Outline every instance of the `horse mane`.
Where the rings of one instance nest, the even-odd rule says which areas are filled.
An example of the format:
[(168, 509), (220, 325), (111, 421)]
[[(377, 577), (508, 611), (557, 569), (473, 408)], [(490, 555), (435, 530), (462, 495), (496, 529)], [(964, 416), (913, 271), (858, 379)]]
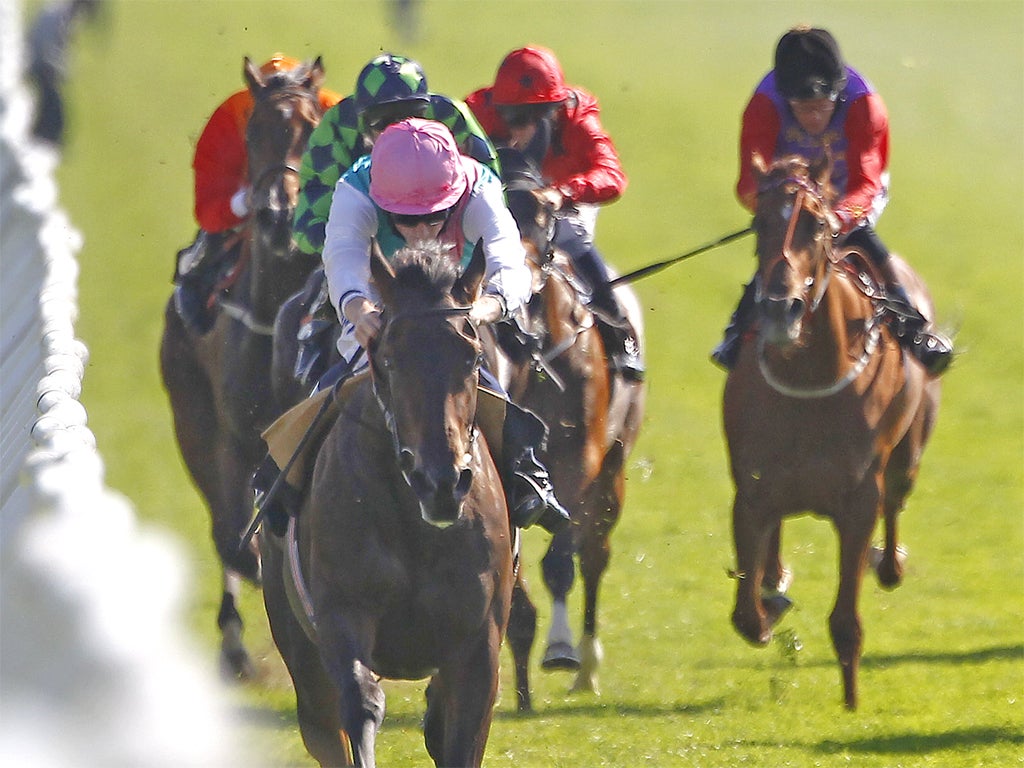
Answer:
[(440, 302), (451, 293), (458, 274), (453, 245), (432, 241), (404, 247), (395, 252), (390, 262), (395, 274), (395, 290), (421, 295), (433, 302)]

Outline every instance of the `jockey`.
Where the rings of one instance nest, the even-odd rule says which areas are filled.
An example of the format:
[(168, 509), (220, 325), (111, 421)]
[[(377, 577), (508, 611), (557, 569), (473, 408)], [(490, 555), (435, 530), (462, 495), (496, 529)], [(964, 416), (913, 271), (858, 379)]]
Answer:
[(518, 148), (529, 156), (541, 155), (538, 164), (548, 186), (546, 193), (559, 211), (553, 243), (569, 255), (578, 274), (586, 281), (591, 292), (590, 305), (616, 353), (610, 356), (614, 365), (626, 376), (639, 379), (643, 373), (635, 337), (623, 309), (612, 290), (608, 268), (593, 243), (599, 205), (616, 201), (628, 185), (615, 147), (600, 123), (598, 100), (582, 88), (566, 85), (561, 66), (551, 50), (537, 46), (515, 49), (506, 56), (498, 68), (494, 84), (471, 93), (465, 100), (494, 142)]
[[(326, 112), (321, 122), (311, 135), (300, 168), (300, 192), (293, 223), (294, 238), (299, 251), (318, 257), (324, 248), (325, 229), (336, 184), (357, 159), (369, 153), (375, 140), (388, 124), (410, 117), (421, 117), (442, 122), (452, 131), (462, 153), (477, 160), (498, 174), (497, 155), (487, 135), (464, 103), (429, 91), (426, 75), (418, 62), (400, 55), (382, 53), (366, 64), (357, 77), (354, 92)], [(294, 376), (305, 385), (316, 381), (326, 367), (337, 319), (330, 307), (323, 285), (323, 271), (316, 270), (304, 290), (302, 301), (307, 310), (300, 333), (299, 357)]]
[(369, 153), (375, 139), (388, 124), (410, 117), (422, 117), (443, 122), (453, 133), (462, 152), (498, 172), (497, 156), (489, 139), (465, 104), (429, 91), (426, 77), (420, 64), (403, 56), (383, 53), (368, 63), (357, 77), (355, 92), (328, 110), (311, 136), (301, 166), (301, 189), (294, 219), (294, 234), (298, 248), (308, 255), (319, 255), (323, 249), (325, 228), (336, 183), (358, 158)]
[[(212, 326), (212, 319), (206, 311), (207, 294), (212, 287), (221, 266), (221, 259), (206, 257), (221, 254), (225, 245), (244, 223), (248, 214), (248, 162), (245, 132), (254, 104), (252, 93), (247, 88), (230, 95), (211, 115), (197, 142), (193, 160), (194, 178), (194, 214), (200, 228), (194, 243), (178, 253), (174, 281), (180, 286), (175, 295), (178, 308), (185, 322), (203, 334)], [(259, 68), (263, 75), (293, 71), (302, 64), (299, 60), (277, 53)], [(318, 95), (321, 106), (325, 111), (340, 100), (340, 94), (321, 88)]]
[[(436, 241), (450, 247), (452, 256), (465, 267), (477, 242), (482, 241), (487, 263), (484, 294), (475, 301), (469, 317), (476, 323), (490, 323), (519, 312), (530, 297), (531, 279), (516, 223), (505, 205), (500, 179), (484, 165), (460, 153), (452, 132), (438, 121), (412, 118), (388, 126), (378, 137), (370, 155), (362, 157), (344, 174), (334, 193), (327, 225), (323, 259), (331, 301), (343, 326), (337, 349), (351, 366), (360, 347), (365, 349), (382, 327), (377, 295), (368, 274), (371, 243), (376, 241), (386, 258), (408, 243)], [(546, 436), (546, 428), (537, 417), (508, 401), (503, 436), (504, 473), (513, 524), (524, 528), (537, 523), (554, 533), (570, 519), (556, 499), (546, 470), (537, 457)], [(482, 372), (489, 387), (505, 394), (489, 374)], [(320, 385), (326, 385), (333, 374), (329, 371)]]
[[(923, 326), (927, 323), (897, 278), (888, 251), (873, 228), (888, 201), (889, 175), (888, 171), (889, 129), (887, 110), (879, 94), (857, 70), (845, 64), (834, 37), (824, 29), (801, 26), (789, 30), (776, 45), (774, 68), (759, 83), (743, 114), (740, 142), (740, 174), (736, 189), (741, 204), (751, 212), (755, 211), (757, 191), (752, 169), (754, 154), (770, 160), (796, 153), (813, 162), (829, 154), (833, 161), (831, 183), (839, 195), (833, 206), (842, 226), (840, 245), (861, 248), (877, 269), (888, 297), (903, 306), (904, 330), (899, 340), (933, 375), (943, 372), (952, 358), (951, 340)], [(756, 285), (749, 282), (721, 342), (712, 353), (712, 358), (726, 369), (734, 367), (742, 337), (753, 321)]]

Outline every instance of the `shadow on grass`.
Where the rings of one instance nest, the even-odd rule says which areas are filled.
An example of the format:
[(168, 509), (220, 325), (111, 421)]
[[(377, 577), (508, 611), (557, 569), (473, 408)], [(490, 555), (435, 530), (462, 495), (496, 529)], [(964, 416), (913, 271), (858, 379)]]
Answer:
[[(907, 663), (944, 664), (956, 666), (1004, 661), (1024, 661), (1024, 644), (1011, 644), (970, 650), (941, 652), (929, 651), (909, 651), (893, 654), (873, 653), (869, 648), (864, 654), (860, 663), (863, 668), (883, 668)], [(730, 664), (720, 663), (712, 665), (717, 668), (762, 668), (766, 656), (754, 653), (745, 658), (739, 658)], [(827, 667), (834, 666), (836, 662), (833, 657), (820, 658), (813, 661), (798, 657), (797, 666), (804, 668)], [(750, 650), (771, 653), (772, 645), (764, 649), (755, 648)]]
[(846, 751), (875, 754), (918, 754), (932, 752), (941, 752), (955, 749), (960, 750), (974, 746), (985, 747), (993, 747), (1002, 744), (1024, 745), (1024, 735), (1017, 729), (1008, 727), (1004, 728), (980, 727), (955, 730), (936, 734), (924, 734), (912, 733), (888, 735), (883, 737), (859, 739), (847, 742), (827, 740), (820, 743), (814, 748), (829, 755)]
[(495, 720), (532, 719), (554, 717), (617, 717), (621, 716), (653, 718), (680, 715), (696, 715), (707, 712), (719, 710), (725, 706), (726, 698), (717, 698), (701, 702), (680, 702), (673, 705), (645, 706), (627, 703), (602, 702), (593, 700), (568, 701), (536, 707), (533, 712), (501, 711), (495, 713)]

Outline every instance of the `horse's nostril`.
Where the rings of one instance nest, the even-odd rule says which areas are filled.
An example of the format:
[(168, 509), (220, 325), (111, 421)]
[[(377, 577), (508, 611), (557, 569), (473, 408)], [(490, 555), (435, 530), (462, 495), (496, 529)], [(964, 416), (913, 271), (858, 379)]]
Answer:
[(412, 451), (408, 449), (402, 449), (399, 454), (399, 463), (401, 471), (405, 474), (410, 474), (414, 468), (415, 462), (415, 457)]
[(795, 321), (802, 317), (805, 311), (805, 305), (802, 299), (794, 299), (791, 303), (788, 309), (788, 313), (790, 321)]
[(457, 498), (463, 497), (469, 492), (473, 478), (473, 474), (471, 469), (467, 468), (462, 470), (459, 474), (458, 480), (455, 486), (455, 494)]

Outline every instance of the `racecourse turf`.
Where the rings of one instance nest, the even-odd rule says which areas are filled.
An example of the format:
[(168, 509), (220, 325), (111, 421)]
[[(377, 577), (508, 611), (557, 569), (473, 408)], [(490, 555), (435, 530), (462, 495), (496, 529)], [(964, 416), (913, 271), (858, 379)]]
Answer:
[[(956, 331), (961, 355), (946, 377), (938, 425), (902, 521), (902, 538), (910, 553), (906, 582), (891, 593), (867, 579), (860, 603), (866, 636), (859, 711), (846, 714), (826, 626), (836, 584), (836, 546), (829, 523), (807, 517), (787, 525), (783, 550), (795, 572), (795, 609), (784, 620), (778, 640), (762, 651), (747, 646), (731, 628), (731, 488), (720, 424), (722, 374), (707, 359), (753, 265), (749, 239), (725, 246), (636, 284), (647, 322), (650, 397), (643, 433), (629, 464), (626, 510), (616, 531), (598, 619), (606, 653), (600, 696), (567, 696), (568, 677), (533, 670), (536, 715), (517, 717), (505, 653), (501, 697), (487, 750), (488, 766), (916, 766), (1005, 766), (1021, 763), (1024, 726), (1024, 347), (1022, 194), (1024, 190), (1024, 7), (1018, 2), (627, 2), (597, 1), (420, 2), (416, 36), (404, 39), (389, 18), (390, 2), (109, 1), (99, 25), (85, 29), (75, 42), (69, 87), (70, 135), (61, 174), (62, 202), (83, 234), (79, 334), (92, 351), (83, 396), (112, 487), (128, 495), (145, 521), (170, 528), (184, 543), (193, 579), (186, 618), (215, 665), (218, 572), (204, 511), (181, 466), (157, 369), (158, 342), (175, 250), (192, 240), (190, 152), (207, 116), (241, 81), (242, 57), (265, 58), (277, 50), (303, 57), (323, 55), (331, 88), (348, 93), (361, 66), (383, 48), (420, 59), (435, 90), (458, 97), (490, 81), (504, 53), (532, 41), (555, 49), (570, 80), (596, 93), (630, 179), (628, 192), (601, 214), (597, 243), (623, 272), (677, 254), (748, 223), (733, 195), (739, 116), (751, 89), (768, 68), (775, 41), (788, 26), (806, 20), (832, 29), (850, 61), (871, 79), (888, 102), (892, 127), (892, 200), (878, 231), (930, 284), (942, 323)], [(308, 765), (298, 734), (287, 676), (269, 637), (258, 591), (246, 591), (247, 640), (258, 656), (263, 679), (232, 694), (248, 735), (271, 765)], [(419, 727), (423, 684), (388, 684), (388, 713), (378, 750), (382, 765), (426, 764)], [(530, 531), (525, 565), (545, 630), (548, 611), (537, 563), (547, 536)], [(571, 606), (578, 631), (579, 598)]]

